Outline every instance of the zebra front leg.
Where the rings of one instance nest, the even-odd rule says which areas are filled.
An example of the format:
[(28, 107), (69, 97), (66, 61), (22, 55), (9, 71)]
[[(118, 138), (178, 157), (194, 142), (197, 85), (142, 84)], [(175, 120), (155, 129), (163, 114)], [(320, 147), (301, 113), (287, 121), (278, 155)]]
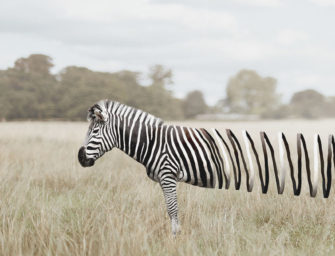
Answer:
[(160, 180), (160, 184), (163, 191), (167, 208), (167, 211), (171, 220), (172, 232), (173, 236), (175, 236), (179, 231), (180, 230), (178, 218), (178, 206), (177, 201), (176, 182), (175, 177), (165, 177)]

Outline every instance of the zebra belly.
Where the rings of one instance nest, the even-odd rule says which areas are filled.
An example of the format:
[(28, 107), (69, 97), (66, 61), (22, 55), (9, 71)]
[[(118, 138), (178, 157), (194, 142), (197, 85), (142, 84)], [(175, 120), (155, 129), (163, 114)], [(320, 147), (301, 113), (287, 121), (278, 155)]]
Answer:
[(198, 155), (191, 155), (191, 153), (185, 152), (187, 153), (182, 152), (182, 153), (174, 155), (175, 165), (177, 169), (177, 176), (178, 180), (193, 185), (201, 187), (212, 188), (216, 187), (217, 175), (217, 170), (213, 160), (209, 154), (206, 157)]
[(215, 174), (211, 175), (210, 176), (208, 171), (207, 171), (204, 173), (197, 172), (193, 170), (192, 169), (189, 173), (185, 170), (181, 170), (181, 178), (179, 181), (185, 182), (185, 183), (200, 187), (211, 188), (215, 188), (216, 184), (216, 176)]

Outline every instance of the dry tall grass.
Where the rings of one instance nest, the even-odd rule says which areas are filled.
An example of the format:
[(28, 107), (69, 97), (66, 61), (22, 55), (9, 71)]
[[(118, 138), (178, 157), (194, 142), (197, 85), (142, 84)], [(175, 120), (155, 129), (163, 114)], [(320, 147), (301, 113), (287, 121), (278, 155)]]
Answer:
[[(77, 152), (86, 132), (87, 124), (79, 123), (0, 123), (0, 255), (7, 255), (330, 255), (335, 254), (335, 209), (334, 190), (328, 199), (322, 199), (320, 185), (317, 199), (311, 199), (305, 186), (301, 196), (293, 197), (290, 182), (287, 182), (284, 195), (276, 195), (272, 172), (271, 191), (266, 195), (261, 194), (258, 178), (253, 192), (247, 194), (244, 183), (241, 191), (234, 191), (232, 186), (230, 190), (205, 189), (183, 184), (178, 184), (178, 191), (182, 232), (174, 240), (171, 235), (170, 221), (167, 215), (160, 186), (148, 179), (143, 167), (118, 151), (107, 154), (91, 168), (81, 168), (77, 161)], [(192, 124), (196, 126), (233, 128), (235, 132), (247, 127), (254, 133), (262, 129), (270, 131), (271, 137), (275, 138), (273, 131), (284, 130), (294, 139), (295, 133), (300, 130), (309, 136), (315, 131), (321, 131), (324, 139), (335, 126), (335, 121), (326, 120), (315, 122), (302, 121), (286, 122), (220, 123)], [(313, 140), (308, 136), (309, 145)]]

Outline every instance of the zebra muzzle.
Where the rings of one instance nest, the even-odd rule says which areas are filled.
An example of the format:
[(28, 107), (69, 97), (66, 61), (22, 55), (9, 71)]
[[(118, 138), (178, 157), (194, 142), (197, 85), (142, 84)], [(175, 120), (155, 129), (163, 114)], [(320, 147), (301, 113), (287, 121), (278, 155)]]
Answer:
[(86, 154), (85, 147), (81, 147), (79, 150), (78, 155), (78, 159), (80, 164), (84, 167), (88, 167), (93, 166), (95, 162), (94, 159), (88, 158), (87, 159)]

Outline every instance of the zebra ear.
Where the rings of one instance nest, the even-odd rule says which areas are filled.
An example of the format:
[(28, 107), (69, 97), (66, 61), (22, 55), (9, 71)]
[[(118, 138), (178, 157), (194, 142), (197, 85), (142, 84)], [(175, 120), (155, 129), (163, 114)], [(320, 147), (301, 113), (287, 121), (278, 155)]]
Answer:
[(87, 117), (88, 121), (96, 120), (97, 121), (107, 121), (108, 117), (108, 115), (105, 110), (101, 109), (101, 107), (97, 104), (93, 106), (88, 110), (88, 115)]
[(94, 119), (93, 114), (90, 108), (88, 111), (87, 117), (87, 121), (92, 121)]
[(107, 121), (107, 119), (108, 115), (102, 111), (98, 109), (95, 109), (94, 112), (95, 119), (101, 121), (105, 121), (103, 122)]

